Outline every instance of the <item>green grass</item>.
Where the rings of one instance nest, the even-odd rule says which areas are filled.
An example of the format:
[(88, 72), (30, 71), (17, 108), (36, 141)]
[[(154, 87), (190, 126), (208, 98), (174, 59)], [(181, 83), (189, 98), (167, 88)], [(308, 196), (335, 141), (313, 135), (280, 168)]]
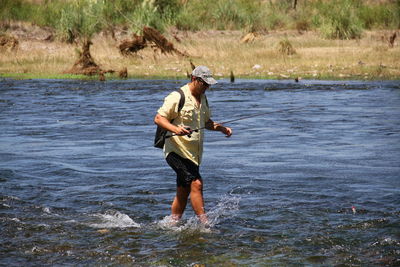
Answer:
[(209, 29), (224, 30), (263, 31), (287, 29), (295, 29), (303, 31), (311, 29), (320, 31), (327, 38), (351, 39), (359, 37), (364, 29), (395, 29), (400, 27), (400, 1), (367, 2), (360, 0), (315, 0), (299, 1), (296, 11), (292, 7), (292, 1), (288, 0), (273, 1), (221, 0), (189, 0), (184, 6), (180, 0), (107, 0), (101, 1), (77, 0), (72, 2), (59, 0), (45, 0), (40, 4), (35, 4), (21, 0), (0, 0), (0, 18), (2, 22), (13, 20), (28, 21), (41, 26), (50, 26), (57, 30), (57, 35), (59, 39), (67, 41), (81, 37), (89, 37), (98, 31), (110, 29), (117, 25), (124, 25), (129, 27), (131, 31), (139, 33), (144, 25), (151, 26), (163, 32), (171, 26), (184, 30), (205, 30)]

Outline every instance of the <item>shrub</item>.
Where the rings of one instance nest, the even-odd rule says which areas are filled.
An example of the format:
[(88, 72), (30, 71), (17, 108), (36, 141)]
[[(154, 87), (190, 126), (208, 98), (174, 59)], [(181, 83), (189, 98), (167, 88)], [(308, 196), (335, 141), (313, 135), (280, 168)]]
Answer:
[(32, 5), (24, 3), (24, 1), (22, 0), (0, 0), (0, 16), (1, 20), (27, 20), (30, 16), (31, 13), (32, 15)]
[(297, 23), (296, 24), (295, 26), (296, 30), (300, 32), (309, 30), (310, 28), (310, 23), (306, 20), (299, 20), (295, 22)]
[(278, 45), (278, 49), (280, 53), (280, 54), (285, 55), (292, 55), (296, 54), (296, 50), (293, 47), (290, 41), (286, 38), (286, 39), (280, 41)]
[[(298, 1), (297, 9), (293, 10), (293, 0), (252, 0), (188, 0), (183, 4), (181, 0), (43, 0), (41, 4), (36, 4), (26, 0), (0, 0), (0, 17), (2, 21), (13, 20), (29, 21), (39, 25), (54, 27), (63, 39), (70, 39), (73, 31), (80, 27), (85, 27), (88, 18), (80, 14), (85, 10), (86, 14), (95, 16), (98, 21), (95, 28), (109, 29), (118, 24), (130, 24), (133, 31), (137, 32), (145, 26), (150, 26), (162, 31), (171, 26), (175, 26), (179, 29), (188, 30), (210, 29), (256, 31), (293, 28), (302, 31), (313, 28), (318, 29), (325, 37), (347, 39), (360, 37), (363, 28), (371, 29), (376, 28), (400, 28), (400, 0), (384, 1), (342, 0), (310, 0)], [(76, 8), (76, 4), (82, 8)], [(94, 7), (92, 11), (89, 7)]]
[(232, 0), (227, 0), (223, 1), (217, 1), (216, 8), (211, 11), (212, 20), (215, 27), (220, 30), (225, 29), (235, 29), (237, 25), (240, 29), (244, 24), (244, 12), (241, 11), (236, 1)]
[(137, 33), (140, 33), (143, 28), (143, 27), (147, 25), (155, 28), (160, 29), (159, 17), (158, 15), (157, 8), (154, 4), (154, 1), (143, 1), (143, 3), (137, 7), (131, 15), (130, 17), (132, 30)]
[(175, 0), (145, 0), (137, 6), (129, 16), (129, 20), (128, 21), (131, 25), (132, 30), (137, 33), (141, 33), (144, 26), (149, 26), (163, 32), (170, 26), (176, 24), (177, 18), (176, 20), (177, 15), (180, 11), (180, 7)]
[(72, 42), (76, 39), (79, 38), (83, 40), (89, 40), (95, 33), (99, 32), (102, 28), (102, 19), (98, 17), (102, 12), (104, 6), (101, 2), (77, 1), (73, 3), (66, 6), (61, 10), (60, 15), (60, 19), (56, 27), (57, 33), (57, 37), (63, 41)]
[(390, 4), (382, 5), (378, 4), (368, 5), (364, 5), (359, 8), (358, 13), (359, 17), (362, 22), (364, 27), (368, 29), (377, 28), (396, 28), (400, 26), (400, 1), (397, 1), (397, 4)]
[(260, 1), (230, 0), (192, 0), (187, 3), (180, 11), (177, 17), (176, 25), (179, 29), (190, 30), (207, 29), (230, 30), (235, 30), (256, 31), (266, 29), (266, 13), (265, 4)]
[(316, 20), (319, 25), (319, 29), (323, 36), (327, 38), (336, 39), (351, 39), (360, 38), (362, 33), (362, 24), (356, 13), (354, 4), (352, 0), (334, 0), (324, 4), (320, 4), (320, 12), (321, 18)]
[(202, 28), (203, 23), (197, 22), (197, 21), (193, 19), (193, 17), (189, 11), (187, 10), (191, 8), (185, 7), (179, 14), (176, 19), (176, 24), (174, 25), (178, 28), (176, 29), (188, 31), (189, 30), (196, 31), (202, 29), (203, 27)]

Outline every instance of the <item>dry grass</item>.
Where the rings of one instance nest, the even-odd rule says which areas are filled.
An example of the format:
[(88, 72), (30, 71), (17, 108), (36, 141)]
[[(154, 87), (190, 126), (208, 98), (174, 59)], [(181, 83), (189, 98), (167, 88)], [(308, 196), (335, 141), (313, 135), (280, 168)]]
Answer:
[[(208, 65), (214, 72), (216, 78), (229, 78), (231, 70), (239, 78), (270, 78), (291, 79), (297, 77), (317, 79), (400, 79), (400, 47), (397, 41), (394, 48), (389, 48), (388, 44), (383, 36), (387, 36), (390, 32), (369, 32), (360, 40), (323, 40), (317, 34), (310, 32), (301, 35), (295, 32), (278, 32), (259, 36), (251, 43), (240, 43), (242, 32), (213, 32), (186, 33), (182, 32), (178, 33), (181, 43), (174, 42), (176, 48), (189, 54), (191, 58), (174, 55), (155, 54), (153, 50), (149, 47), (142, 50), (135, 56), (127, 57), (122, 56), (118, 49), (118, 42), (100, 35), (94, 38), (91, 53), (96, 63), (104, 69), (113, 69), (117, 71), (127, 67), (129, 77), (138, 77), (183, 78), (190, 69), (189, 58), (196, 65)], [(0, 55), (0, 75), (5, 76), (16, 76), (27, 73), (37, 77), (57, 77), (67, 69), (71, 68), (77, 57), (76, 46), (61, 43), (29, 40), (22, 40), (17, 51), (3, 51)], [(296, 51), (295, 55), (290, 56), (279, 54), (279, 42), (285, 39), (289, 40)], [(168, 40), (173, 40), (172, 36), (167, 36)]]

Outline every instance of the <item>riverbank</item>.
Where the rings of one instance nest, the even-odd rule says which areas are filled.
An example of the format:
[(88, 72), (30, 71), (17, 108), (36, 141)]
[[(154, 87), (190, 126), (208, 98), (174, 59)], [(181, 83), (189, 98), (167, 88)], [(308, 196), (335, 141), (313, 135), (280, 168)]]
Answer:
[[(95, 36), (90, 51), (95, 62), (103, 69), (117, 71), (113, 74), (107, 74), (106, 79), (117, 79), (119, 70), (127, 68), (128, 78), (183, 78), (191, 71), (190, 60), (196, 65), (207, 65), (212, 69), (216, 78), (229, 78), (232, 72), (236, 78), (253, 79), (328, 79), (387, 80), (400, 79), (400, 45), (395, 40), (393, 48), (389, 44), (389, 37), (395, 31), (374, 31), (364, 32), (362, 38), (357, 40), (331, 40), (323, 39), (316, 32), (281, 31), (258, 34), (247, 42), (243, 42), (244, 33), (239, 31), (214, 31), (188, 32), (172, 30), (164, 35), (178, 50), (190, 55), (186, 57), (173, 54), (162, 54), (148, 47), (131, 56), (122, 56), (118, 48), (121, 41), (131, 37), (126, 33), (121, 32), (113, 39), (103, 33)], [(4, 49), (0, 55), (0, 76), (15, 78), (47, 78), (80, 79), (89, 77), (78, 75), (65, 74), (65, 71), (71, 68), (77, 59), (77, 45), (63, 43), (51, 40), (44, 29), (36, 30), (36, 34), (26, 34), (34, 31), (33, 27), (25, 24), (9, 33), (18, 39), (18, 49)]]

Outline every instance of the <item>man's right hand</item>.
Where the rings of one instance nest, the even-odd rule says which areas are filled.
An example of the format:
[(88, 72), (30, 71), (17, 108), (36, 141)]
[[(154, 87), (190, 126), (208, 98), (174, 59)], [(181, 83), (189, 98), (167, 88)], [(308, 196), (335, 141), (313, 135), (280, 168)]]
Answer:
[(190, 127), (184, 126), (176, 126), (176, 129), (174, 131), (175, 135), (181, 136), (188, 135), (189, 135), (193, 132), (190, 129)]

